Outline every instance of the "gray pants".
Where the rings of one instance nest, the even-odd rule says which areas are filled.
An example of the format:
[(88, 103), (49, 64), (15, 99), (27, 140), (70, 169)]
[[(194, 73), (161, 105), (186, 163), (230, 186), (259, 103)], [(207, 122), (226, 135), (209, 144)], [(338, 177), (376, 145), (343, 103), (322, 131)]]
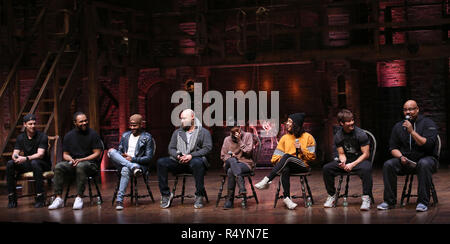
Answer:
[(55, 185), (55, 194), (61, 195), (63, 191), (63, 187), (64, 183), (69, 183), (69, 179), (70, 180), (74, 178), (76, 179), (77, 192), (78, 195), (82, 196), (84, 192), (87, 179), (87, 177), (95, 175), (98, 170), (98, 166), (96, 165), (94, 161), (85, 161), (81, 162), (74, 168), (71, 163), (67, 161), (64, 161), (57, 164), (55, 168), (55, 175), (54, 179)]

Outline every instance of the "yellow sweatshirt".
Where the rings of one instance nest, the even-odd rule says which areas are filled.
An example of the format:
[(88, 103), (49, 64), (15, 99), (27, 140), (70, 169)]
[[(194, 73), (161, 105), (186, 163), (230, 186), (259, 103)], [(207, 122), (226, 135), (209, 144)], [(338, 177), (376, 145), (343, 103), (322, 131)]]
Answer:
[[(277, 146), (271, 159), (272, 164), (275, 164), (280, 161), (284, 154), (288, 154), (296, 156), (295, 140), (295, 136), (291, 134), (285, 134), (280, 140)], [(315, 140), (311, 134), (304, 132), (299, 139), (301, 149), (303, 153), (299, 153), (299, 157), (307, 166), (312, 161), (316, 159), (315, 151), (316, 145)]]

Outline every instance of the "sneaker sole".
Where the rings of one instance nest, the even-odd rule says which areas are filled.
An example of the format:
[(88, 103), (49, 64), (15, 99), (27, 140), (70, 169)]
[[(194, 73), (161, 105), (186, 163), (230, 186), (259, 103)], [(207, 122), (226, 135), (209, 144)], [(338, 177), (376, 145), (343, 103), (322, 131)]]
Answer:
[(173, 199), (173, 194), (171, 193), (169, 200), (167, 205), (163, 206), (159, 206), (164, 209), (169, 208)]

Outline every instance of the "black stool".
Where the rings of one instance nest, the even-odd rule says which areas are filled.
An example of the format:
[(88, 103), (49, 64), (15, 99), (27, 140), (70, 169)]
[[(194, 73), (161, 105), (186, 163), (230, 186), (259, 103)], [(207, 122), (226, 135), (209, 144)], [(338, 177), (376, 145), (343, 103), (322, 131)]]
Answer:
[[(347, 199), (349, 195), (348, 194), (348, 190), (349, 186), (350, 176), (354, 175), (358, 175), (354, 172), (348, 172), (346, 173), (340, 173), (339, 176), (340, 176), (336, 194), (337, 197), (335, 201), (334, 206), (336, 206), (339, 199), (340, 198), (342, 198)], [(346, 176), (346, 181), (345, 190), (344, 194), (340, 194), (340, 192), (344, 176)], [(362, 194), (353, 194), (349, 197), (357, 198), (362, 196)], [(374, 198), (372, 193), (369, 194), (369, 195), (371, 199), (371, 203), (374, 204)], [(347, 202), (344, 202), (344, 204), (347, 204)]]
[[(298, 198), (303, 198), (304, 200), (305, 208), (308, 207), (307, 203), (307, 199), (309, 198), (311, 199), (311, 203), (314, 204), (314, 202), (312, 194), (308, 183), (307, 176), (311, 176), (311, 170), (309, 167), (309, 171), (304, 173), (294, 173), (290, 174), (290, 176), (299, 177), (301, 186), (302, 194), (301, 196), (294, 195), (289, 198), (295, 199)], [(276, 208), (277, 202), (278, 200), (283, 198), (283, 195), (280, 195), (281, 181), (281, 176), (278, 183), (278, 187), (275, 196), (274, 204), (274, 208)], [(306, 193), (305, 188), (307, 189), (308, 195)]]
[[(175, 174), (175, 180), (172, 192), (173, 194), (173, 199), (182, 197), (181, 198), (181, 202), (183, 205), (184, 201), (184, 198), (193, 198), (196, 196), (192, 195), (186, 195), (185, 192), (185, 187), (186, 177), (193, 177), (193, 174), (187, 173), (182, 173), (178, 174)], [(182, 191), (180, 195), (176, 195), (176, 189), (178, 182), (179, 177), (183, 177)], [(207, 202), (208, 204), (209, 202), (208, 197), (205, 189), (204, 194), (204, 196)]]
[[(251, 187), (252, 191), (252, 195), (248, 196), (243, 196), (247, 199), (255, 198), (256, 203), (259, 204), (259, 203), (256, 192), (253, 185), (251, 177), (255, 175), (254, 171), (252, 171), (241, 175), (243, 176), (241, 177), (247, 178)], [(221, 174), (222, 180), (220, 188), (218, 193), (218, 197), (216, 202), (216, 206), (217, 208), (220, 201), (220, 200), (227, 197), (227, 195), (223, 196), (222, 195), (224, 185), (227, 177), (228, 177), (227, 174)], [(235, 198), (242, 198), (244, 197), (240, 195), (236, 195)]]
[[(125, 194), (124, 197), (130, 197), (131, 199), (131, 203), (133, 203), (133, 199), (135, 201), (135, 205), (138, 206), (138, 199), (143, 198), (150, 197), (153, 203), (155, 202), (153, 197), (152, 192), (148, 183), (148, 181), (150, 174), (149, 170), (146, 170), (142, 175), (143, 181), (146, 186), (148, 194), (140, 195), (138, 194), (137, 179), (139, 177), (135, 177), (134, 174), (131, 174), (130, 179), (130, 192), (129, 194)], [(112, 205), (114, 205), (114, 202), (117, 196), (120, 184), (121, 174), (117, 169), (118, 182), (116, 186), (112, 201)]]
[[(99, 205), (103, 203), (103, 199), (102, 198), (101, 193), (97, 184), (96, 177), (98, 177), (98, 170), (97, 173), (95, 175), (87, 177), (88, 182), (89, 196), (90, 200), (90, 204), (92, 204), (92, 199), (96, 197), (97, 197), (97, 205)], [(68, 198), (74, 198), (78, 195), (69, 195), (69, 191), (72, 184), (73, 183), (69, 183), (67, 187), (67, 188), (64, 200), (64, 205), (66, 205), (66, 202)], [(96, 195), (93, 195), (91, 186), (91, 182), (93, 182), (96, 189), (97, 193)], [(82, 198), (87, 197), (84, 195), (80, 197)]]
[[(409, 203), (410, 197), (418, 197), (418, 195), (416, 194), (411, 194), (414, 175), (418, 175), (415, 173), (408, 173), (410, 174), (405, 174), (405, 181), (402, 192), (400, 207), (401, 205), (402, 207)], [(432, 204), (435, 205), (438, 203), (438, 199), (437, 195), (433, 181), (431, 183), (431, 189), (430, 189), (433, 202)], [(404, 203), (405, 197), (406, 199), (406, 203)], [(406, 192), (407, 188), (408, 188), (408, 191), (409, 192)], [(409, 187), (408, 187), (408, 183), (409, 183)]]

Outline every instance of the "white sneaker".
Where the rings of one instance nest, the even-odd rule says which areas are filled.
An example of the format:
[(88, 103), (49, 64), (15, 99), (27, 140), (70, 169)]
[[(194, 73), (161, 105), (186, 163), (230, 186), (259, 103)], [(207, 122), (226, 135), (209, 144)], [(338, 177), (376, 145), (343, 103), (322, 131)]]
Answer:
[(59, 197), (57, 197), (48, 208), (50, 210), (58, 209), (59, 208), (63, 208), (64, 206), (64, 201)]
[(82, 198), (78, 197), (77, 198), (76, 196), (75, 201), (73, 205), (73, 210), (81, 210), (83, 207), (83, 202)]
[(285, 203), (288, 209), (292, 210), (296, 208), (297, 204), (292, 201), (289, 197), (285, 198), (284, 198), (283, 202)]
[(266, 175), (261, 181), (254, 185), (257, 189), (261, 190), (268, 189), (270, 185), (271, 182), (269, 182), (269, 179)]
[(369, 195), (363, 195), (362, 198), (362, 203), (360, 209), (361, 210), (366, 211), (370, 210), (371, 204), (371, 200)]
[(334, 207), (336, 199), (336, 194), (332, 196), (328, 195), (327, 199), (323, 206), (326, 208), (330, 208)]

